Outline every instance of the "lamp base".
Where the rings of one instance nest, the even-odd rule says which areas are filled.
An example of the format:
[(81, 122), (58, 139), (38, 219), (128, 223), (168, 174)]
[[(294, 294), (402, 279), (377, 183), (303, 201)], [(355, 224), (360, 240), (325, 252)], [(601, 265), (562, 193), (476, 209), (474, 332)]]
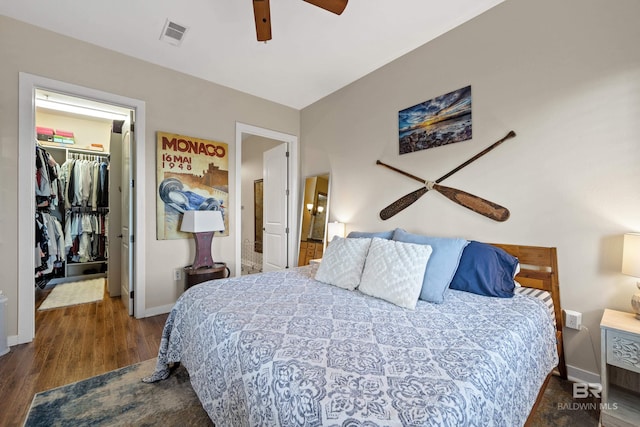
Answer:
[(211, 246), (214, 233), (213, 231), (209, 232), (201, 232), (193, 233), (196, 246), (196, 252), (194, 261), (191, 267), (192, 269), (209, 268), (215, 265), (211, 253)]
[[(635, 314), (637, 319), (640, 320), (640, 292), (636, 292), (632, 297), (631, 301), (631, 305)], [(640, 282), (637, 282), (637, 286), (640, 290)]]

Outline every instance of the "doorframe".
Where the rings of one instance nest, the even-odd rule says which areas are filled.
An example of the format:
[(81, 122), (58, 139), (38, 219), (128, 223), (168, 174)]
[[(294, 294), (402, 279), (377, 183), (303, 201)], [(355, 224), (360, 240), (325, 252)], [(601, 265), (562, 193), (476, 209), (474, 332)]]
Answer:
[(18, 139), (18, 233), (19, 237), (18, 242), (18, 334), (16, 344), (31, 342), (35, 336), (35, 290), (33, 273), (35, 268), (34, 251), (35, 233), (33, 225), (33, 215), (35, 211), (35, 198), (32, 191), (35, 186), (35, 93), (37, 89), (47, 90), (127, 108), (135, 111), (136, 122), (134, 154), (134, 190), (136, 195), (133, 210), (135, 230), (134, 261), (134, 282), (136, 318), (145, 317), (145, 289), (144, 285), (145, 263), (145, 248), (146, 232), (143, 215), (136, 215), (137, 212), (145, 212), (145, 181), (144, 177), (145, 163), (145, 102), (139, 100), (23, 72), (19, 72)]
[(241, 231), (242, 217), (241, 207), (242, 193), (242, 136), (246, 134), (263, 137), (287, 143), (289, 147), (289, 188), (288, 209), (289, 223), (288, 242), (289, 246), (288, 261), (289, 266), (297, 266), (296, 259), (298, 251), (297, 247), (298, 213), (298, 188), (300, 171), (299, 158), (299, 144), (297, 136), (238, 122), (236, 122), (235, 155), (235, 167), (236, 171), (235, 188), (235, 196), (237, 208), (235, 212), (235, 228), (236, 232), (235, 245), (235, 275), (239, 277), (241, 273), (241, 243), (242, 235)]

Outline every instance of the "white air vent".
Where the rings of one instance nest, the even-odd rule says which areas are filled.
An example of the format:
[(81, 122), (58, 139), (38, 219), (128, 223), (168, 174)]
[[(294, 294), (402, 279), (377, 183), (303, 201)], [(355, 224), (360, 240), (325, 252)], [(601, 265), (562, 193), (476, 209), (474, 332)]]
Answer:
[(169, 43), (176, 46), (180, 45), (188, 29), (187, 27), (181, 25), (171, 21), (167, 19), (161, 34), (160, 39)]

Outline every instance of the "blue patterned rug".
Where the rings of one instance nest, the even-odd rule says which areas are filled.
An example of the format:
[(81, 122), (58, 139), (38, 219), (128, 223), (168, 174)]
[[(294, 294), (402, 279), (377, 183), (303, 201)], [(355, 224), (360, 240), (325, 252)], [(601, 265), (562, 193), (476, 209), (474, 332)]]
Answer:
[[(36, 394), (25, 424), (26, 427), (45, 426), (112, 426), (116, 425), (137, 426), (213, 426), (199, 402), (191, 386), (187, 372), (183, 367), (177, 368), (167, 380), (151, 384), (142, 383), (141, 378), (153, 372), (155, 364), (155, 358), (147, 361), (126, 367), (78, 382)], [(599, 411), (595, 410), (599, 403), (597, 399), (572, 399), (572, 382), (552, 377), (546, 390), (542, 401), (532, 420), (531, 427), (567, 426), (594, 427), (598, 425)]]
[(151, 384), (142, 383), (141, 378), (153, 372), (156, 358), (71, 384), (36, 394), (25, 423), (25, 427), (48, 426), (112, 426), (116, 425), (137, 426), (213, 426), (191, 386), (186, 370), (180, 366), (167, 380)]

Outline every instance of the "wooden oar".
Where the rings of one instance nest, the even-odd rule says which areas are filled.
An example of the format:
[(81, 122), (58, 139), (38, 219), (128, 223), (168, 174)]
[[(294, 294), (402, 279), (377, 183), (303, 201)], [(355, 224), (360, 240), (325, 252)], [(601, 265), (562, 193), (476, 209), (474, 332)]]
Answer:
[[(380, 213), (380, 218), (384, 220), (390, 218), (403, 210), (412, 204), (430, 189), (426, 187), (422, 187), (397, 200), (385, 208)], [(460, 170), (489, 152), (508, 139), (516, 136), (516, 133), (512, 130), (504, 137), (449, 172), (436, 180), (433, 184), (437, 184)], [(376, 163), (390, 168), (402, 174), (425, 184), (427, 181), (406, 172), (385, 164), (377, 160)], [(499, 214), (498, 217), (504, 217), (503, 221), (507, 219), (509, 215), (507, 208), (501, 208), (506, 210), (506, 218), (504, 213)], [(493, 203), (481, 199), (489, 204)], [(470, 203), (474, 206), (478, 206), (477, 205)], [(470, 207), (469, 209), (475, 210)]]
[(425, 184), (423, 193), (418, 191), (411, 193), (416, 198), (430, 190), (435, 190), (456, 203), (484, 216), (497, 221), (504, 221), (508, 219), (510, 214), (507, 208), (467, 192), (453, 188), (440, 185), (434, 182), (424, 180), (416, 176), (379, 161), (377, 163), (402, 174)]
[(461, 190), (444, 186), (434, 183), (431, 184), (431, 188), (458, 204), (496, 221), (502, 222), (507, 220), (511, 214), (508, 209), (495, 203)]

